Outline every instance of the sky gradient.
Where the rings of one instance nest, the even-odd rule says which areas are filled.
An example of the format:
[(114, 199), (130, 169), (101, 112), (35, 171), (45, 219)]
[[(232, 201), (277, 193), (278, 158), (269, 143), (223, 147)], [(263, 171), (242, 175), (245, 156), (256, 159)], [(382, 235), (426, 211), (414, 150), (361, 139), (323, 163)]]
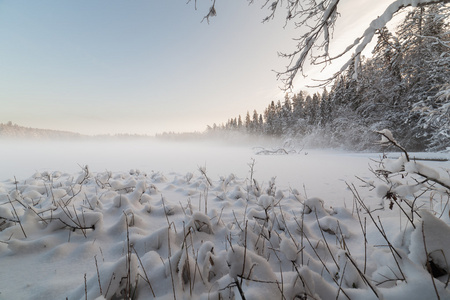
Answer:
[[(207, 125), (225, 122), (229, 118), (257, 109), (260, 114), (271, 100), (284, 99), (273, 70), (282, 71), (287, 62), (277, 56), (277, 51), (289, 52), (296, 45), (291, 39), (300, 33), (291, 28), (283, 29), (283, 14), (270, 23), (260, 24), (267, 11), (260, 9), (260, 2), (249, 6), (245, 0), (218, 0), (216, 7), (218, 14), (210, 23), (201, 22), (211, 2), (206, 0), (199, 0), (195, 11), (194, 1), (178, 0), (151, 1), (143, 0), (124, 1), (120, 0), (76, 1), (46, 0), (38, 1), (0, 0), (0, 123), (12, 122), (24, 126), (72, 131), (87, 134), (125, 133), (152, 134), (168, 131), (203, 131)], [(350, 43), (392, 1), (346, 0), (341, 7), (342, 18), (335, 34), (336, 47)], [(330, 74), (319, 74), (319, 69), (311, 69), (309, 79), (297, 78), (296, 89), (303, 89), (310, 78), (323, 78)]]

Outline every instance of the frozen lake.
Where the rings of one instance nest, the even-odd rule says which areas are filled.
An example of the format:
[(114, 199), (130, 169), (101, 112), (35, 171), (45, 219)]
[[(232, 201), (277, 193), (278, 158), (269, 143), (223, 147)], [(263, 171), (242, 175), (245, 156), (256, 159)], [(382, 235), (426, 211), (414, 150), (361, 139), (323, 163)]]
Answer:
[(333, 150), (302, 150), (298, 154), (282, 155), (257, 155), (257, 151), (250, 145), (231, 146), (224, 143), (196, 142), (163, 142), (151, 140), (118, 140), (112, 139), (101, 142), (88, 141), (2, 141), (0, 152), (0, 181), (13, 178), (26, 179), (36, 172), (51, 171), (59, 171), (65, 173), (75, 173), (81, 170), (80, 166), (88, 165), (90, 170), (94, 172), (113, 171), (127, 171), (133, 169), (138, 169), (147, 173), (158, 172), (165, 174), (177, 173), (183, 176), (189, 172), (198, 174), (198, 167), (206, 167), (207, 174), (214, 180), (218, 180), (221, 176), (227, 177), (231, 172), (239, 178), (250, 178), (250, 163), (255, 159), (254, 178), (261, 184), (266, 186), (271, 177), (276, 177), (276, 185), (285, 188), (295, 188), (310, 197), (315, 195), (333, 203), (351, 202), (352, 196), (346, 189), (346, 182), (360, 184), (354, 175), (364, 178), (372, 177), (368, 164), (376, 165), (371, 159), (378, 160), (380, 153), (355, 153)]

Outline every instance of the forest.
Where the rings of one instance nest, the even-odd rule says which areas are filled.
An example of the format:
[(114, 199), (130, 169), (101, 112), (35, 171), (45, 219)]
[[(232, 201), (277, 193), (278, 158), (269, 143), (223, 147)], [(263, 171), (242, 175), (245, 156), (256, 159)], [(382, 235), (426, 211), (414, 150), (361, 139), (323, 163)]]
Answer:
[(353, 56), (353, 64), (344, 72), (336, 76), (329, 87), (322, 87), (323, 91), (310, 95), (306, 92), (286, 93), (284, 100), (273, 100), (261, 114), (255, 110), (247, 115), (230, 118), (226, 123), (209, 125), (206, 131), (210, 134), (219, 134), (224, 131), (237, 131), (255, 135), (264, 135), (295, 139), (313, 147), (334, 147), (352, 150), (367, 150), (374, 149), (375, 131), (390, 127), (400, 143), (411, 151), (436, 151), (445, 150), (450, 144), (450, 34), (449, 17), (450, 7), (443, 3), (409, 9), (395, 30), (389, 30), (386, 26), (376, 31), (377, 41), (370, 57)]

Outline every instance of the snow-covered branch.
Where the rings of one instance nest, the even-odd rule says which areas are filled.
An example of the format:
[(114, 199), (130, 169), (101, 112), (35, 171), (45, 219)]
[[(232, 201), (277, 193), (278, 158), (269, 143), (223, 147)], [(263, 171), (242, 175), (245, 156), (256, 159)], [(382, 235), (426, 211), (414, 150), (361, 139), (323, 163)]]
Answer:
[[(426, 181), (416, 184), (415, 182), (414, 186), (420, 186), (428, 181), (433, 184), (437, 184), (444, 188), (444, 193), (450, 194), (450, 178), (442, 178), (437, 170), (418, 162), (414, 160), (410, 160), (410, 157), (406, 149), (399, 144), (394, 138), (390, 130), (384, 129), (378, 132), (382, 137), (378, 144), (385, 145), (392, 145), (401, 150), (404, 154), (404, 158), (400, 157), (398, 161), (395, 164), (396, 166), (385, 167), (380, 174), (387, 175), (385, 174), (398, 173), (404, 171), (410, 174), (415, 174), (420, 176)], [(403, 184), (395, 182), (396, 189)], [(392, 193), (391, 188), (387, 192)], [(432, 187), (426, 187), (427, 190)], [(404, 178), (406, 175), (401, 177)]]
[[(329, 48), (331, 40), (329, 32), (333, 27), (336, 21), (338, 14), (337, 12), (339, 0), (321, 1), (317, 5), (315, 1), (311, 1), (309, 5), (315, 5), (315, 8), (321, 7), (325, 8), (323, 12), (319, 10), (310, 9), (306, 9), (303, 14), (297, 14), (298, 18), (307, 18), (299, 24), (307, 24), (309, 20), (319, 20), (315, 26), (311, 26), (309, 32), (302, 36), (299, 40), (296, 50), (289, 54), (282, 55), (292, 59), (285, 72), (279, 72), (278, 75), (282, 77), (287, 89), (292, 88), (294, 79), (299, 71), (303, 73), (303, 67), (309, 56), (312, 64), (326, 64), (343, 56), (353, 50), (353, 56), (342, 66), (340, 70), (324, 82), (330, 82), (336, 78), (352, 64), (354, 60), (353, 57), (358, 57), (372, 40), (376, 32), (388, 24), (396, 13), (407, 7), (412, 7), (425, 6), (440, 3), (450, 3), (450, 0), (397, 0), (387, 7), (383, 14), (373, 20), (363, 33), (361, 37), (356, 38), (354, 42), (346, 47), (344, 51), (332, 57), (329, 57)], [(321, 51), (317, 54), (313, 53), (313, 49), (318, 49)]]
[(408, 162), (410, 161), (408, 153), (404, 147), (403, 147), (395, 140), (391, 131), (387, 129), (384, 129), (380, 131), (375, 132), (381, 135), (382, 137), (381, 141), (377, 142), (381, 145), (389, 145), (391, 144), (399, 149), (405, 154), (406, 160)]
[[(299, 73), (304, 74), (304, 70), (305, 64), (309, 63), (315, 65), (325, 65), (347, 54), (352, 52), (352, 57), (347, 62), (343, 64), (340, 70), (330, 78), (322, 81), (326, 84), (330, 82), (336, 78), (351, 65), (354, 61), (353, 57), (358, 57), (372, 40), (377, 31), (386, 26), (392, 19), (396, 13), (408, 7), (422, 7), (442, 3), (450, 3), (450, 0), (394, 0), (385, 10), (383, 14), (371, 21), (362, 35), (358, 37), (341, 52), (334, 56), (330, 56), (330, 45), (335, 24), (339, 15), (338, 10), (341, 0), (325, 0), (317, 1), (309, 0), (303, 1), (297, 0), (293, 1), (273, 0), (275, 1), (263, 0), (262, 7), (268, 9), (270, 13), (263, 19), (263, 23), (274, 18), (276, 13), (280, 8), (286, 11), (285, 18), (286, 24), (292, 21), (296, 28), (307, 29), (306, 33), (296, 39), (298, 42), (295, 50), (287, 53), (280, 53), (279, 55), (289, 60), (286, 70), (277, 73), (278, 78), (283, 81), (286, 90), (292, 89), (294, 84), (294, 80)], [(209, 22), (209, 18), (216, 15), (215, 5), (216, 1), (214, 0), (205, 18)], [(255, 3), (255, 0), (247, 0), (251, 4)]]

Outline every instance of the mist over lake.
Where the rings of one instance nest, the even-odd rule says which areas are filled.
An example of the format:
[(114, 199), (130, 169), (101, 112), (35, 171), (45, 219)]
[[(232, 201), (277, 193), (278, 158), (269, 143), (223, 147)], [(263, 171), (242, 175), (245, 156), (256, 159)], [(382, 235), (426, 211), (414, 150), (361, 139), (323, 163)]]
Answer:
[(154, 173), (168, 174), (175, 172), (182, 176), (189, 172), (199, 174), (198, 167), (205, 167), (208, 174), (214, 181), (232, 174), (242, 179), (250, 178), (250, 164), (255, 161), (253, 178), (264, 185), (275, 176), (277, 185), (306, 191), (309, 195), (327, 198), (332, 197), (336, 200), (343, 200), (342, 192), (336, 193), (334, 186), (339, 186), (345, 191), (345, 181), (351, 182), (355, 181), (355, 176), (369, 176), (368, 166), (369, 158), (377, 158), (380, 154), (352, 153), (335, 150), (319, 150), (293, 149), (297, 152), (287, 155), (259, 155), (260, 149), (278, 149), (275, 144), (264, 143), (257, 147), (249, 144), (227, 144), (223, 142), (200, 141), (190, 142), (161, 141), (154, 139), (143, 139), (133, 140), (112, 139), (101, 141), (48, 141), (34, 140), (30, 141), (16, 140), (4, 141), (0, 153), (0, 178), (5, 179), (13, 178), (22, 179), (32, 176), (35, 172), (58, 171), (65, 173), (81, 172), (81, 167), (88, 165), (90, 170), (94, 172), (139, 170), (150, 175)]

